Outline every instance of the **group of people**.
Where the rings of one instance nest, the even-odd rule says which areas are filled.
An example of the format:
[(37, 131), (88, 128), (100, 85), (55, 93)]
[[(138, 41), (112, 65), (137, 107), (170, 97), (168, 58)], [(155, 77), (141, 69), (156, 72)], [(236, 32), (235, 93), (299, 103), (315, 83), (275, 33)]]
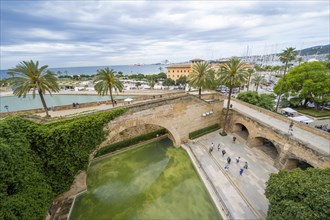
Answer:
[[(248, 163), (249, 162), (245, 161), (242, 168), (241, 167), (239, 172), (241, 176), (242, 176), (242, 175), (244, 171), (244, 169), (248, 169)], [(231, 160), (232, 160), (230, 156), (227, 157), (227, 162), (225, 167), (224, 168), (225, 170), (229, 170), (229, 166), (231, 162)], [(214, 149), (214, 144), (212, 141), (211, 146), (209, 149), (209, 153), (211, 154)], [(241, 160), (240, 156), (239, 156), (235, 158), (236, 164), (239, 164), (240, 162), (240, 158)], [(224, 157), (226, 153), (227, 153), (225, 149), (224, 149), (220, 152), (222, 153), (222, 157)], [(218, 151), (220, 151), (220, 145), (219, 143), (217, 147)], [(236, 138), (235, 136), (233, 139), (233, 142), (235, 142)]]
[(73, 103), (72, 105), (75, 109), (75, 107), (79, 108), (79, 103), (77, 102), (78, 103)]

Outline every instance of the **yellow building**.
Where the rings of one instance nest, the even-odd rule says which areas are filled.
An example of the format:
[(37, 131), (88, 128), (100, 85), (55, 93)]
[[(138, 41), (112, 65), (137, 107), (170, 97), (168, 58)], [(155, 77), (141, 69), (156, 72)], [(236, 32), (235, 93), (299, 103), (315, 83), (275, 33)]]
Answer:
[(176, 64), (166, 67), (167, 69), (167, 78), (169, 78), (173, 80), (175, 80), (179, 79), (179, 78), (184, 76), (188, 77), (189, 73), (193, 72), (192, 71), (192, 68), (193, 64), (205, 61), (201, 59), (192, 59), (194, 60), (190, 60), (190, 63)]

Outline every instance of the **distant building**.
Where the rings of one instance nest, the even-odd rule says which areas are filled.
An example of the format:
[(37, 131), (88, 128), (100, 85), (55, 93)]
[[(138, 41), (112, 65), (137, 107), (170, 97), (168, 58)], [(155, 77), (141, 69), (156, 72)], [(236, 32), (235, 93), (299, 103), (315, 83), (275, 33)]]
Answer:
[(169, 78), (173, 80), (175, 80), (179, 79), (179, 78), (184, 76), (188, 77), (189, 73), (190, 73), (192, 72), (192, 68), (193, 64), (202, 62), (205, 60), (199, 59), (194, 59), (190, 60), (190, 63), (175, 64), (167, 67), (166, 66), (167, 70), (167, 78)]

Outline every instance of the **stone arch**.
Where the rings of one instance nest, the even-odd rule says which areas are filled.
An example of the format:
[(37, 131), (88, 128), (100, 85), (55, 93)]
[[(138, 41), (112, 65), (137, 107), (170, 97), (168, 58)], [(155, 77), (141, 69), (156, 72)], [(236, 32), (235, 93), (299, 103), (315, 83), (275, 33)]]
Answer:
[(137, 120), (127, 120), (114, 125), (109, 124), (108, 128), (110, 132), (107, 138), (106, 143), (102, 144), (102, 145), (110, 143), (113, 138), (121, 132), (131, 127), (139, 126), (144, 125), (155, 125), (164, 128), (168, 131), (169, 135), (169, 137), (173, 142), (175, 146), (180, 146), (181, 144), (181, 139), (179, 134), (175, 128), (174, 128), (170, 125), (159, 123), (155, 123), (151, 121), (147, 121), (139, 119), (135, 119)]
[(244, 124), (240, 123), (235, 123), (233, 126), (233, 132), (235, 133), (242, 138), (246, 140), (248, 140), (250, 134), (249, 130)]
[(265, 137), (260, 136), (256, 136), (258, 137), (250, 138), (249, 145), (249, 147), (254, 148), (255, 148), (261, 151), (271, 158), (271, 159), (275, 161), (279, 156), (281, 152), (281, 150), (279, 146), (276, 142)]
[(296, 168), (300, 168), (304, 170), (310, 167), (312, 168), (315, 167), (306, 161), (301, 159), (295, 158), (288, 158), (285, 163), (284, 165), (284, 169), (289, 170), (295, 169)]

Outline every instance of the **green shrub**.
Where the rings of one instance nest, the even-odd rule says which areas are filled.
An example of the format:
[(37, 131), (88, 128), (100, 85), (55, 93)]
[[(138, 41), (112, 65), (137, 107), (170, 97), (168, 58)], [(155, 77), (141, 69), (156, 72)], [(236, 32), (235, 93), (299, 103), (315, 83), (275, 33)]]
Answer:
[(318, 220), (329, 219), (330, 213), (330, 199), (329, 195), (330, 189), (330, 169), (325, 169), (309, 168), (305, 170), (295, 169), (289, 172), (282, 170), (275, 174), (276, 173), (271, 174), (269, 179), (266, 183), (266, 187), (265, 194), (270, 203), (267, 215), (267, 219), (271, 220), (274, 219), (312, 219)]
[(0, 198), (0, 219), (44, 219), (48, 208), (52, 201), (52, 197), (68, 190), (72, 183), (77, 172), (87, 168), (89, 155), (105, 138), (107, 134), (103, 129), (106, 124), (110, 121), (124, 113), (126, 109), (122, 108), (115, 110), (83, 116), (65, 120), (42, 124), (18, 117), (9, 117), (0, 122)]
[(220, 127), (220, 125), (219, 124), (215, 124), (210, 126), (209, 126), (202, 129), (197, 130), (190, 133), (189, 134), (189, 139), (194, 139), (209, 133), (219, 129)]
[(96, 153), (95, 157), (98, 157), (123, 148), (136, 144), (140, 142), (152, 139), (156, 137), (156, 135), (162, 135), (167, 133), (167, 130), (165, 129), (160, 129), (149, 133), (134, 137), (135, 138), (128, 139), (112, 144), (106, 146), (102, 148)]

